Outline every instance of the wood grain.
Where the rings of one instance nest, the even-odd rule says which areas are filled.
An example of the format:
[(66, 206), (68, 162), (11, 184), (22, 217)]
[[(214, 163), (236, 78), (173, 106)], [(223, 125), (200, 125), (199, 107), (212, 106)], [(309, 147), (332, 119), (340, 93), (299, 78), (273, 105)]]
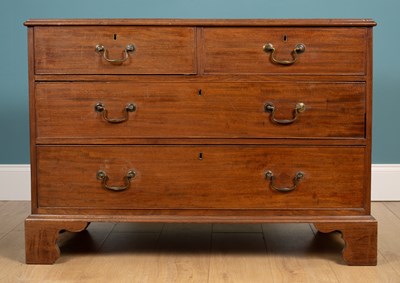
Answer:
[[(306, 215), (309, 208), (363, 208), (364, 190), (362, 186), (364, 147), (345, 148), (339, 147), (303, 147), (299, 148), (285, 147), (241, 146), (181, 146), (79, 147), (46, 147), (38, 147), (38, 185), (39, 207), (68, 207), (108, 209), (233, 209), (303, 208)], [(123, 186), (123, 178), (131, 168), (137, 173), (128, 190), (116, 192), (103, 189), (100, 181), (96, 179), (97, 170), (104, 170), (110, 176), (109, 185)], [(305, 177), (295, 191), (288, 193), (283, 193), (271, 190), (264, 174), (268, 170), (273, 171), (276, 176), (276, 187), (292, 186), (294, 175), (299, 171), (304, 172)], [(199, 161), (199, 153), (203, 153), (203, 159)], [(319, 167), (315, 166), (315, 160), (319, 160)]]
[(212, 224), (166, 224), (160, 236), (158, 246), (158, 256), (155, 262), (155, 266), (157, 270), (152, 278), (153, 282), (207, 282), (209, 276), (208, 272), (210, 267), (210, 259), (209, 252), (211, 248)]
[(37, 213), (37, 196), (35, 188), (36, 188), (36, 176), (37, 176), (35, 163), (36, 165), (36, 139), (37, 135), (36, 130), (36, 121), (35, 88), (35, 81), (34, 77), (35, 73), (35, 67), (34, 60), (35, 62), (34, 32), (34, 28), (30, 27), (28, 30), (28, 69), (29, 91), (29, 119), (30, 127), (29, 125), (30, 134), (29, 132), (30, 146), (31, 178), (31, 213)]
[(329, 233), (337, 230), (341, 232), (344, 240), (346, 244), (343, 250), (343, 257), (347, 264), (352, 265), (377, 265), (377, 223), (375, 219), (372, 219), (368, 221), (362, 221), (342, 223), (343, 222), (335, 223), (320, 223), (314, 224), (317, 230), (324, 233)]
[(265, 256), (266, 252), (262, 233), (214, 233), (212, 241), (212, 253), (210, 261), (209, 282), (273, 282), (270, 275), (272, 271), (270, 262), (270, 258)]
[[(196, 72), (195, 50), (194, 41), (195, 43), (194, 29), (189, 27), (139, 27), (70, 27), (35, 27), (35, 74), (42, 74), (192, 74)], [(96, 44), (102, 44), (107, 48), (109, 59), (119, 59), (123, 57), (122, 53), (127, 44), (134, 44), (136, 48), (127, 61), (119, 65), (108, 63), (95, 49)], [(116, 34), (116, 40), (113, 39)]]
[(99, 26), (124, 26), (128, 25), (141, 26), (257, 26), (286, 26), (293, 27), (295, 26), (306, 27), (304, 26), (315, 27), (327, 26), (332, 27), (337, 26), (358, 27), (356, 26), (371, 27), (377, 24), (371, 19), (150, 19), (146, 18), (138, 19), (120, 19), (122, 18), (108, 19), (104, 18), (102, 19), (33, 19), (27, 20), (24, 24), (27, 26), (81, 26), (81, 25), (88, 26), (94, 25)]
[[(207, 74), (197, 73), (199, 74), (187, 75), (184, 76), (172, 74), (167, 76), (153, 75), (140, 76), (138, 75), (128, 75), (124, 76), (116, 74), (102, 74), (100, 77), (96, 75), (64, 74), (38, 74), (33, 76), (36, 82), (69, 82), (73, 81), (88, 82), (99, 82), (99, 78), (104, 82), (128, 82), (145, 83), (176, 82), (201, 82), (205, 83), (210, 82), (214, 83), (237, 82), (245, 83), (252, 82), (294, 82), (292, 74), (211, 74)], [(297, 76), (295, 81), (304, 82), (365, 82), (368, 78), (367, 74), (357, 75), (340, 76), (333, 74), (320, 75), (316, 74), (302, 74)], [(201, 58), (199, 54), (197, 58)]]
[[(271, 277), (274, 282), (338, 282), (335, 274), (325, 256), (327, 250), (331, 249), (335, 252), (333, 243), (325, 243), (325, 245), (318, 248), (315, 246), (319, 243), (319, 239), (315, 237), (310, 228), (310, 224), (292, 224), (290, 225), (277, 223), (273, 224), (270, 223), (262, 225), (267, 252), (270, 256), (271, 272)], [(315, 252), (324, 250), (324, 252), (315, 257)]]
[[(333, 28), (327, 29), (317, 28), (204, 28), (204, 73), (219, 73), (254, 74), (265, 73), (272, 74), (276, 73), (283, 74), (333, 74), (344, 75), (365, 74), (366, 70), (365, 60), (366, 56), (366, 30), (362, 28)], [(267, 43), (272, 43), (276, 50), (276, 58), (283, 60), (292, 60), (291, 53), (298, 42), (307, 46), (305, 52), (299, 55), (298, 61), (291, 66), (275, 64), (270, 61), (270, 53), (263, 52), (263, 46)], [(282, 40), (286, 34), (287, 40)], [(235, 36), (225, 36), (230, 34)]]
[[(396, 258), (400, 253), (396, 236), (400, 231), (400, 219), (396, 216), (394, 207), (400, 207), (400, 203), (392, 203), (372, 202), (372, 211), (379, 222), (378, 266), (345, 266), (340, 258), (340, 251), (344, 244), (339, 233), (323, 234), (319, 233), (314, 237), (308, 225), (298, 224), (264, 225), (265, 246), (259, 243), (256, 233), (244, 233), (252, 236), (242, 236), (242, 233), (230, 233), (230, 227), (224, 234), (220, 231), (211, 234), (211, 229), (196, 228), (196, 225), (165, 225), (169, 235), (197, 235), (196, 239), (185, 238), (183, 246), (179, 247), (178, 240), (174, 241), (172, 236), (163, 240), (163, 249), (159, 251), (157, 239), (150, 233), (144, 231), (141, 226), (132, 227), (129, 232), (111, 231), (115, 236), (111, 237), (104, 243), (104, 230), (110, 231), (107, 223), (95, 223), (89, 227), (90, 236), (85, 236), (86, 232), (69, 235), (63, 232), (61, 245), (62, 257), (53, 265), (24, 265), (24, 230), (12, 228), (6, 231), (6, 236), (0, 239), (0, 265), (4, 272), (0, 272), (0, 282), (22, 282), (65, 281), (104, 282), (129, 280), (133, 282), (150, 282), (156, 278), (161, 282), (165, 282), (164, 278), (174, 278), (175, 274), (195, 274), (201, 271), (203, 276), (212, 275), (201, 282), (217, 282), (216, 278), (223, 278), (224, 271), (231, 271), (228, 276), (232, 278), (261, 277), (261, 282), (278, 282), (282, 278), (290, 278), (295, 282), (344, 282), (355, 283), (396, 282), (400, 280), (398, 272), (399, 262)], [(12, 202), (4, 215), (13, 215), (20, 204), (25, 207), (25, 213), (29, 213), (29, 202)], [(197, 264), (201, 256), (210, 259), (210, 266), (201, 266), (198, 270), (185, 269), (185, 267)], [(248, 269), (236, 264), (241, 258), (253, 266)], [(174, 268), (163, 263), (170, 262), (174, 266), (174, 260), (186, 258), (184, 264), (176, 264)], [(214, 235), (208, 245), (197, 245), (197, 241), (205, 241)], [(174, 282), (190, 282), (190, 278), (182, 276)], [(6, 221), (6, 217), (0, 217), (0, 226)], [(16, 225), (21, 226), (23, 220), (17, 220)], [(98, 246), (103, 244), (104, 250), (98, 251)], [(237, 231), (243, 231), (241, 225), (237, 225)], [(168, 239), (172, 239), (172, 243), (168, 247)], [(338, 279), (333, 281), (332, 275)], [(218, 274), (223, 277), (213, 277)], [(253, 243), (257, 238), (257, 244)], [(4, 202), (0, 202), (1, 207)]]
[(87, 226), (87, 222), (67, 221), (54, 221), (34, 219), (28, 217), (25, 221), (25, 241), (26, 259), (26, 263), (33, 264), (52, 264), (59, 258), (60, 254), (59, 248), (56, 242), (58, 235), (61, 230), (65, 230), (73, 232), (78, 232), (84, 230)]
[(9, 201), (1, 203), (0, 210), (0, 218), (2, 219), (0, 227), (0, 235), (3, 235), (16, 228), (29, 214), (29, 206), (30, 204), (26, 202)]
[[(365, 134), (365, 85), (361, 83), (279, 83), (160, 83), (156, 84), (140, 83), (40, 83), (36, 84), (36, 104), (37, 138), (83, 138), (87, 139), (100, 138), (114, 140), (130, 138), (282, 138), (364, 138)], [(137, 111), (129, 114), (129, 120), (119, 124), (110, 124), (103, 119), (101, 113), (95, 112), (94, 107), (99, 102), (103, 102), (111, 119), (121, 117), (127, 103), (135, 103)], [(289, 125), (280, 125), (271, 121), (270, 113), (264, 111), (264, 104), (271, 103), (276, 107), (276, 119), (292, 119), (295, 106), (302, 101), (306, 106), (305, 112), (299, 114), (298, 120)]]
[[(251, 20), (105, 19), (79, 19), (49, 20), (27, 20), (28, 29), (32, 188), (32, 213), (26, 221), (26, 262), (53, 263), (60, 254), (55, 243), (60, 230), (84, 230), (87, 223), (103, 222), (202, 223), (207, 227), (212, 223), (316, 223), (322, 231), (341, 230), (347, 245), (343, 256), (351, 264), (376, 264), (376, 221), (370, 216), (370, 184), (372, 109), (372, 28), (376, 23), (369, 19)], [(149, 225), (147, 231), (137, 232), (126, 224), (119, 224), (100, 248), (96, 243), (92, 256), (80, 261), (83, 266), (93, 264), (81, 276), (88, 282), (112, 281), (189, 281), (212, 282), (221, 280), (265, 282), (265, 274), (258, 274), (248, 254), (242, 253), (241, 246), (250, 238), (252, 252), (264, 249), (253, 261), (270, 273), (271, 264), (264, 256), (275, 248), (265, 249), (260, 231), (230, 228), (246, 235), (235, 239), (232, 234), (192, 231), (171, 234), (167, 224)], [(217, 250), (214, 260), (202, 255), (192, 263), (187, 255), (157, 256), (159, 246), (169, 254), (182, 243), (189, 246), (192, 236), (204, 244), (203, 249)], [(275, 65), (262, 47), (268, 41), (275, 46), (277, 59), (289, 60), (295, 44), (304, 43), (307, 49), (292, 66)], [(119, 117), (127, 103), (136, 103), (137, 111), (129, 114), (129, 121), (111, 126), (93, 108), (98, 101), (105, 104), (111, 118)], [(265, 102), (273, 102), (277, 119), (290, 119), (296, 102), (306, 103), (306, 109), (291, 126), (273, 124), (264, 109)], [(110, 186), (121, 186), (127, 170), (133, 169), (138, 173), (126, 191), (114, 192), (104, 189), (95, 174), (100, 169), (107, 172)], [(266, 170), (274, 171), (277, 187), (292, 186), (295, 172), (302, 170), (306, 176), (292, 193), (284, 194), (272, 190), (264, 175)], [(289, 260), (294, 267), (288, 276), (273, 275), (273, 281), (291, 280), (315, 281), (315, 277), (290, 275), (315, 269), (302, 266), (302, 260)], [(95, 51), (96, 43), (106, 46), (109, 58), (121, 58), (126, 45), (132, 43), (136, 48), (122, 64), (111, 64)], [(315, 273), (326, 282), (336, 282), (330, 270), (339, 271), (329, 263)], [(282, 237), (303, 245), (314, 235), (300, 229), (301, 241), (296, 241), (294, 233)], [(224, 245), (231, 237), (241, 256), (225, 260), (230, 244)], [(71, 243), (79, 250), (80, 240), (91, 234), (86, 230)], [(35, 277), (39, 283), (48, 278), (57, 282), (57, 276), (41, 276)], [(75, 268), (67, 280), (77, 280), (80, 269)], [(106, 254), (105, 258), (91, 258), (99, 249)], [(169, 271), (153, 271), (156, 258), (158, 269), (168, 266)], [(9, 239), (7, 232), (0, 230), (0, 237)], [(373, 279), (389, 278), (370, 273)], [(106, 239), (109, 229), (97, 239)], [(128, 252), (133, 252), (135, 259), (129, 260)], [(188, 224), (175, 224), (185, 230)], [(53, 270), (40, 267), (32, 271)], [(27, 272), (21, 278), (29, 278), (30, 268)], [(396, 272), (390, 266), (384, 271)], [(66, 267), (60, 274), (69, 274)], [(216, 231), (228, 226), (216, 226)], [(274, 225), (284, 231), (284, 226)], [(220, 268), (212, 268), (215, 262)]]
[(380, 251), (382, 255), (391, 266), (400, 274), (400, 253), (396, 251), (400, 248), (400, 244), (397, 239), (400, 232), (400, 202), (387, 202), (385, 203), (373, 203), (373, 211), (374, 215), (379, 222), (379, 231), (378, 246)]

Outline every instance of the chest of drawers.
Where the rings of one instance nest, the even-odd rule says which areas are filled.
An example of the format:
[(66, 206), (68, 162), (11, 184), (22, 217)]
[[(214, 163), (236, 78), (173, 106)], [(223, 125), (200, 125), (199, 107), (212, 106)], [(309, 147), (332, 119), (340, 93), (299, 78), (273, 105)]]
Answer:
[(370, 213), (371, 120), (372, 94), (372, 27), (376, 24), (370, 20), (195, 20), (108, 19), (104, 20), (30, 20), (25, 23), (28, 28), (32, 188), (32, 213), (26, 220), (26, 263), (52, 263), (61, 255), (55, 243), (60, 230), (81, 231), (91, 222), (101, 221), (120, 222), (158, 222), (229, 223), (300, 222), (313, 223), (320, 232), (341, 231), (346, 244), (342, 257), (351, 265), (376, 265), (377, 223)]

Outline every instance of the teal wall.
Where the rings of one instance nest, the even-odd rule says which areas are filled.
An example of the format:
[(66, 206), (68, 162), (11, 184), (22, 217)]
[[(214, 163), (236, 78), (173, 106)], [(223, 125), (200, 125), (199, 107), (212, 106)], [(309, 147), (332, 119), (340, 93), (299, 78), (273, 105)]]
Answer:
[(314, 0), (223, 0), (118, 0), (1, 0), (0, 7), (0, 153), (0, 164), (18, 164), (29, 163), (28, 97), (26, 31), (23, 22), (29, 18), (151, 18), (155, 17), (160, 18), (372, 18), (379, 23), (374, 32), (374, 102), (373, 135), (373, 163), (400, 163), (400, 55), (398, 51), (400, 44), (400, 18), (397, 13), (400, 9), (400, 0), (336, 0), (332, 1)]

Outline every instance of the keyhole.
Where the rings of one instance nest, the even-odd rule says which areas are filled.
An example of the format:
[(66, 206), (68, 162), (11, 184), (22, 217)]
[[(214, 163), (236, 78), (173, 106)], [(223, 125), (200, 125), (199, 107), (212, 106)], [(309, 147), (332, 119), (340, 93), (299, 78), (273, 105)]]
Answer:
[(201, 151), (198, 156), (198, 159), (201, 160), (203, 159), (203, 154)]
[(202, 89), (199, 89), (198, 91), (198, 95), (201, 96), (202, 96)]
[(283, 37), (283, 41), (286, 42), (287, 42), (287, 35), (284, 35)]
[(118, 39), (117, 38), (117, 34), (114, 34), (113, 37), (114, 40)]

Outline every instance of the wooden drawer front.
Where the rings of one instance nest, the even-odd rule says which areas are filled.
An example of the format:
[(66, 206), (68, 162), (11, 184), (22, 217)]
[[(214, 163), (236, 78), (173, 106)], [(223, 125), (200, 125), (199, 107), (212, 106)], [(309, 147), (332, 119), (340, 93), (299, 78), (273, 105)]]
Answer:
[[(194, 28), (186, 27), (113, 27), (95, 26), (93, 27), (35, 27), (35, 74), (42, 74), (191, 74), (196, 73)], [(107, 50), (108, 59), (120, 59), (125, 57), (124, 50), (128, 44), (133, 44), (136, 49), (132, 52), (128, 52), (128, 58), (125, 62), (118, 64), (107, 62), (101, 53), (96, 52), (95, 48), (98, 44), (104, 46)]]
[[(75, 207), (111, 209), (194, 209), (198, 208), (225, 209), (237, 209), (252, 208), (256, 209), (293, 208), (363, 208), (364, 192), (364, 147), (304, 147), (254, 146), (140, 146), (46, 147), (38, 147), (38, 198), (40, 207)], [(123, 178), (130, 169), (137, 173), (127, 189), (122, 191), (113, 191), (102, 188), (102, 182), (95, 178), (98, 170), (103, 170), (109, 177), (107, 185), (114, 186), (124, 186)], [(300, 171), (304, 173), (304, 177), (293, 192), (284, 193), (270, 189), (270, 182), (264, 177), (267, 170), (272, 171), (276, 177), (274, 185), (278, 187), (293, 186), (293, 176)]]
[[(289, 138), (308, 137), (328, 138), (347, 137), (364, 137), (365, 87), (364, 83), (288, 83), (271, 82), (267, 83), (159, 83), (155, 84), (143, 83), (37, 83), (36, 88), (37, 130), (38, 142), (42, 138), (177, 138), (181, 137), (238, 138), (258, 138), (281, 137)], [(114, 124), (106, 122), (101, 113), (95, 112), (95, 105), (100, 101), (108, 111), (109, 119), (124, 116), (124, 107), (131, 102), (136, 105), (136, 111), (128, 114), (128, 120), (122, 123)], [(275, 107), (275, 119), (292, 119), (295, 105), (300, 102), (305, 103), (306, 111), (299, 113), (296, 122), (288, 125), (281, 125), (271, 121), (271, 113), (265, 112), (265, 103), (272, 103)]]
[[(366, 50), (366, 29), (360, 28), (204, 28), (204, 73), (273, 74), (328, 74), (353, 75), (365, 74)], [(291, 53), (297, 44), (301, 43), (305, 45), (305, 52), (298, 55), (298, 60), (292, 65), (284, 65), (273, 63), (270, 58), (271, 52), (264, 52), (263, 47), (266, 43), (271, 43), (275, 49), (274, 58), (278, 60), (293, 60)]]

